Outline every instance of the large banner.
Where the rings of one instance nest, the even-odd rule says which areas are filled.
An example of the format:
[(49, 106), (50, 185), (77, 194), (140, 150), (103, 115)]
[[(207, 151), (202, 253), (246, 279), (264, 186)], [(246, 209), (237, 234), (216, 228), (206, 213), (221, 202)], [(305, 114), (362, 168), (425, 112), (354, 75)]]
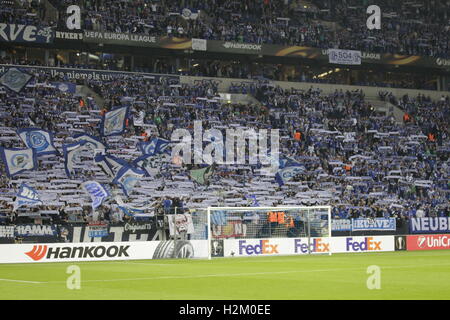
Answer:
[[(303, 59), (312, 59), (330, 63), (330, 56), (329, 52), (336, 49), (327, 49), (299, 46), (287, 46), (268, 44), (256, 44), (240, 43), (225, 41), (207, 40), (207, 51), (212, 52), (257, 55), (283, 57), (287, 57)], [(411, 66), (418, 67), (449, 68), (450, 64), (450, 59), (437, 58), (421, 56), (404, 55), (387, 53), (378, 53), (360, 52), (360, 63)], [(359, 59), (355, 60), (359, 65)], [(344, 61), (339, 59), (334, 61)]]
[(407, 251), (424, 250), (435, 250), (450, 249), (450, 235), (414, 235), (410, 236), (407, 236)]
[(34, 43), (46, 44), (53, 43), (54, 37), (54, 32), (51, 28), (47, 27), (38, 27), (30, 25), (10, 24), (0, 23), (0, 41), (7, 42)]
[(424, 217), (422, 218), (411, 218), (409, 222), (410, 232), (411, 233), (450, 233), (450, 217)]
[(310, 254), (319, 254), (338, 253), (378, 252), (395, 251), (394, 236), (374, 236), (372, 237), (335, 237), (329, 238), (325, 237), (319, 238), (277, 238), (255, 239), (235, 239), (213, 240), (211, 248), (213, 253), (215, 253), (215, 248), (221, 247), (220, 253), (227, 257), (252, 256), (296, 255)]
[(170, 49), (179, 50), (186, 50), (192, 48), (192, 40), (187, 38), (167, 37), (158, 37), (141, 34), (116, 33), (112, 32), (92, 31), (84, 31), (83, 42), (90, 43), (101, 43), (111, 45), (133, 46), (142, 47), (149, 47)]
[(204, 240), (181, 241), (158, 241), (136, 242), (97, 243), (83, 244), (72, 244), (68, 243), (58, 244), (5, 244), (0, 246), (0, 263), (30, 263), (92, 261), (130, 260), (151, 259), (180, 258), (208, 258), (208, 242)]
[(385, 231), (396, 231), (396, 218), (375, 218), (371, 219), (367, 218), (359, 218), (357, 219), (332, 219), (332, 231)]
[[(62, 68), (45, 67), (25, 66), (0, 65), (0, 74), (4, 73), (11, 69), (19, 68), (27, 71), (34, 70), (46, 70), (53, 77), (59, 77), (67, 79), (68, 81), (73, 80), (85, 80), (108, 81), (126, 76), (130, 76), (137, 73), (124, 72), (101, 70), (84, 69)], [(168, 75), (145, 73), (140, 73), (138, 74), (147, 80), (156, 83), (178, 84), (180, 80), (180, 77), (176, 75)]]
[(107, 226), (103, 228), (101, 233), (98, 232), (100, 228), (92, 226), (61, 226), (60, 229), (62, 241), (74, 243), (89, 242), (117, 242), (140, 241), (150, 241), (163, 240), (165, 239), (165, 235), (164, 231), (157, 227), (156, 220), (154, 219), (144, 222), (129, 222), (122, 225), (112, 226)]

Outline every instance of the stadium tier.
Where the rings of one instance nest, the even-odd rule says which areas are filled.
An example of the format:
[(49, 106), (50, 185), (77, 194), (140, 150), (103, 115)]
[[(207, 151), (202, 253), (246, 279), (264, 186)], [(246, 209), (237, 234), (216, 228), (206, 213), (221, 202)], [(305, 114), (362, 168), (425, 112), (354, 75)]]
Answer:
[[(168, 215), (178, 214), (198, 222), (195, 233), (190, 233), (190, 239), (208, 238), (208, 207), (232, 207), (327, 206), (335, 224), (334, 231), (348, 231), (345, 222), (362, 219), (373, 226), (376, 219), (391, 224), (383, 231), (407, 232), (412, 218), (445, 218), (450, 216), (449, 118), (450, 111), (449, 1), (377, 1), (382, 13), (380, 28), (368, 28), (366, 1), (304, 1), (282, 0), (246, 1), (164, 1), (82, 1), (1, 1), (0, 22), (0, 224), (24, 228), (0, 238), (0, 242), (36, 241), (16, 235), (27, 233), (25, 226), (87, 226), (92, 238), (107, 237), (109, 228), (136, 222), (144, 231), (148, 223), (158, 230), (151, 238), (160, 240), (162, 229), (170, 239)], [(280, 234), (291, 237), (307, 234), (296, 227), (302, 216), (286, 227), (287, 222), (269, 221), (269, 212), (260, 213), (259, 235), (272, 222), (282, 225)], [(90, 237), (50, 228), (46, 231), (63, 241)]]

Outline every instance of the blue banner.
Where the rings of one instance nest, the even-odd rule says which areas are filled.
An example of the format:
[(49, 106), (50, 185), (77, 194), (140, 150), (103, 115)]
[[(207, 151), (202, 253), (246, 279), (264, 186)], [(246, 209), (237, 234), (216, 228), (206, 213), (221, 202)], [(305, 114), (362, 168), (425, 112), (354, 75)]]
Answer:
[(410, 233), (450, 233), (450, 217), (425, 217), (421, 218), (411, 218), (409, 222)]
[(352, 223), (351, 219), (333, 219), (332, 222), (332, 231), (351, 231), (352, 229)]
[(376, 218), (372, 219), (366, 218), (361, 218), (357, 219), (352, 219), (352, 231), (396, 231), (396, 222), (395, 218)]
[(54, 31), (49, 27), (38, 27), (30, 25), (10, 24), (0, 23), (0, 41), (9, 42), (34, 43), (53, 43), (54, 37)]
[(56, 225), (40, 225), (35, 224), (31, 225), (16, 225), (15, 230), (15, 236), (18, 237), (56, 237), (58, 234), (58, 229)]

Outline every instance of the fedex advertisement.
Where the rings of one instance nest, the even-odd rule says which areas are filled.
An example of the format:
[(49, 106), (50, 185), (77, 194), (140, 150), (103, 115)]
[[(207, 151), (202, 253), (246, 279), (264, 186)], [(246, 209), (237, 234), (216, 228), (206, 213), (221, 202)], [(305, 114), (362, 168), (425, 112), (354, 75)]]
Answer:
[(333, 253), (358, 252), (374, 252), (395, 251), (394, 236), (359, 236), (357, 237), (338, 237), (332, 238), (332, 244), (331, 249)]
[(450, 235), (415, 235), (411, 236), (407, 236), (407, 250), (415, 251), (416, 250), (439, 250), (450, 249)]
[(311, 254), (329, 253), (330, 246), (328, 238), (311, 238), (308, 242), (308, 238), (273, 238), (269, 239), (228, 239), (224, 240), (224, 257), (247, 256), (263, 256), (286, 255), (308, 254), (311, 250)]

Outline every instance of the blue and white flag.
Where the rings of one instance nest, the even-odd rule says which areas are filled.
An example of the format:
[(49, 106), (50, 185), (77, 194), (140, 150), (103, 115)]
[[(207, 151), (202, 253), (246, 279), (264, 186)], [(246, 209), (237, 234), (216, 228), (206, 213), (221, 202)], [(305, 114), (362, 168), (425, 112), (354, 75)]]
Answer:
[(84, 133), (82, 134), (78, 134), (74, 136), (73, 137), (74, 140), (78, 142), (82, 142), (82, 141), (86, 142), (85, 146), (90, 149), (94, 151), (95, 150), (106, 150), (107, 146), (103, 143), (99, 137), (97, 137)]
[(43, 203), (40, 199), (40, 198), (37, 192), (34, 188), (30, 187), (23, 183), (22, 183), (16, 196), (16, 199), (14, 203), (13, 211), (15, 211), (20, 207), (24, 205), (42, 205)]
[(118, 208), (126, 215), (131, 217), (135, 217), (140, 215), (144, 215), (147, 216), (145, 213), (145, 209), (143, 208), (139, 208), (133, 207), (128, 204), (124, 203), (120, 197), (116, 195), (115, 199), (118, 205)]
[(181, 12), (181, 16), (186, 20), (195, 20), (197, 19), (200, 12), (200, 11), (196, 9), (184, 8)]
[(0, 85), (2, 85), (7, 88), (17, 93), (19, 93), (28, 83), (33, 77), (31, 75), (16, 68), (10, 68), (9, 70), (0, 77)]
[(276, 180), (280, 186), (284, 185), (286, 182), (291, 180), (297, 175), (305, 172), (306, 170), (304, 166), (291, 166), (283, 169), (280, 169), (277, 173), (275, 177)]
[(30, 148), (35, 149), (37, 156), (47, 155), (58, 154), (58, 152), (54, 146), (53, 138), (53, 134), (45, 130), (40, 129), (36, 128), (25, 128), (17, 130), (18, 134), (27, 147)]
[(134, 160), (132, 164), (136, 167), (138, 167), (146, 171), (148, 176), (153, 177), (154, 177), (158, 174), (163, 163), (161, 157), (150, 155), (144, 155)]
[(145, 176), (146, 172), (142, 169), (134, 168), (130, 166), (124, 166), (117, 174), (112, 182), (120, 186), (127, 197), (131, 193), (134, 188), (141, 178)]
[(30, 148), (26, 149), (12, 149), (0, 148), (0, 155), (5, 165), (7, 175), (11, 178), (16, 175), (28, 170), (35, 170), (38, 166), (37, 159), (37, 155), (35, 149)]
[(246, 194), (245, 199), (251, 201), (251, 206), (254, 207), (258, 207), (260, 206), (259, 202), (256, 197), (256, 195), (247, 195)]
[(97, 153), (94, 158), (94, 162), (101, 167), (106, 174), (111, 178), (112, 178), (116, 177), (118, 173), (123, 167), (128, 166), (130, 166), (128, 162), (122, 159), (109, 155), (110, 154)]
[(82, 184), (82, 185), (84, 189), (85, 190), (89, 193), (92, 199), (92, 207), (94, 210), (100, 206), (101, 206), (102, 202), (110, 195), (107, 189), (101, 184), (95, 181), (87, 181)]
[(63, 145), (63, 149), (65, 164), (65, 170), (68, 177), (71, 178), (71, 176), (74, 172), (74, 167), (77, 163), (81, 163), (81, 153), (87, 150), (84, 148), (85, 142), (78, 142), (71, 144)]
[(165, 152), (170, 145), (170, 141), (160, 138), (154, 138), (150, 140), (152, 141), (146, 142), (140, 142), (138, 143), (138, 147), (144, 156), (145, 155), (149, 155), (153, 156), (153, 155)]
[(52, 85), (61, 92), (70, 93), (74, 94), (75, 92), (76, 94), (76, 85), (75, 83), (65, 82), (53, 82)]
[(101, 136), (107, 136), (120, 135), (124, 132), (126, 125), (126, 121), (128, 117), (129, 113), (129, 107), (120, 107), (104, 114), (101, 125)]

